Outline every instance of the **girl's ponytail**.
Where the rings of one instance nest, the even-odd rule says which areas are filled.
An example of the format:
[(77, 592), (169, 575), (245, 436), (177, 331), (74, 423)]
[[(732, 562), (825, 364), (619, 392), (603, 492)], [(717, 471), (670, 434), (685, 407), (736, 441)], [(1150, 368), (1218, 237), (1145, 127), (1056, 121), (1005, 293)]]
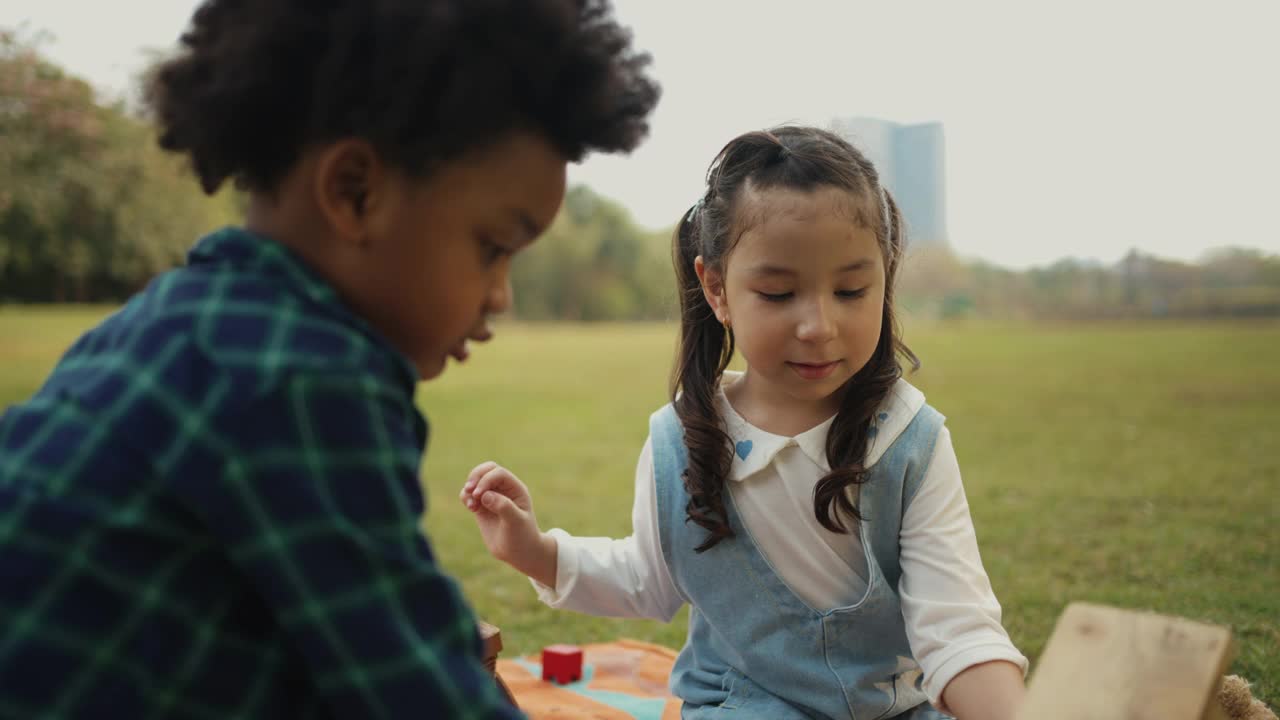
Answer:
[(732, 460), (732, 444), (724, 430), (716, 403), (717, 387), (723, 372), (733, 354), (733, 333), (718, 321), (704, 294), (695, 269), (695, 259), (701, 255), (700, 231), (707, 207), (700, 199), (682, 219), (674, 235), (672, 253), (680, 297), (681, 331), (670, 389), (674, 406), (684, 428), (684, 441), (689, 451), (689, 463), (683, 478), (685, 488), (690, 498), (686, 508), (688, 518), (708, 530), (708, 538), (695, 549), (700, 552), (733, 535), (724, 512), (723, 488)]

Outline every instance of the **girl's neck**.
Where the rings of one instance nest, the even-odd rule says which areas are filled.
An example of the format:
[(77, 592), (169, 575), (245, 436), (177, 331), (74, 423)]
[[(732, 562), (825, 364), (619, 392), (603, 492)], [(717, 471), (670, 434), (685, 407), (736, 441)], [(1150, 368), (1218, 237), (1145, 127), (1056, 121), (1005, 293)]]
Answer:
[(815, 400), (800, 399), (786, 394), (773, 391), (752, 374), (749, 367), (738, 380), (724, 386), (726, 398), (735, 411), (751, 425), (771, 434), (787, 437), (794, 437), (823, 423), (838, 411), (841, 397), (839, 393)]

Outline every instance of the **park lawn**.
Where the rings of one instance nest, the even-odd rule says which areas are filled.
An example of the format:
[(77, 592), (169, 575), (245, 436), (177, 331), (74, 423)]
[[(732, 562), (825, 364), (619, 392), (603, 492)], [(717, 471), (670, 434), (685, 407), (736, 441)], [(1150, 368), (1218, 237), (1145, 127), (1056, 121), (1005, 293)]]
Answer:
[[(1254, 692), (1274, 707), (1280, 705), (1280, 326), (1273, 322), (1205, 324), (933, 324), (907, 322), (907, 339), (925, 363), (911, 379), (949, 419), (986, 565), (1005, 610), (1005, 622), (1014, 640), (1034, 661), (1067, 602), (1089, 601), (1172, 614), (1232, 626), (1240, 650), (1231, 670), (1255, 682)], [(508, 657), (554, 642), (588, 642), (624, 636), (680, 646), (688, 612), (670, 622), (603, 619), (550, 610), (538, 603), (526, 579), (488, 557), (456, 493), (471, 466), (490, 458), (508, 465), (532, 487), (541, 525), (563, 527), (576, 534), (623, 536), (629, 532), (634, 470), (650, 412), (664, 403), (675, 334), (673, 325), (503, 325), (496, 343), (479, 348), (466, 367), (451, 367), (441, 380), (422, 386), (419, 399), (432, 424), (424, 475), (429, 504), (425, 527), (443, 564), (456, 575), (479, 614), (502, 628)], [(110, 311), (100, 307), (39, 309), (0, 307), (0, 407), (28, 397), (77, 334)]]

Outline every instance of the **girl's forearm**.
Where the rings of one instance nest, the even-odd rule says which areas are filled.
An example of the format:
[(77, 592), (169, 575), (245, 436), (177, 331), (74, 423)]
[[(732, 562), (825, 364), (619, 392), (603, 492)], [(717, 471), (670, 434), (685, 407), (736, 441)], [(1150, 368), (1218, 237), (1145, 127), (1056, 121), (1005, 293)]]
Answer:
[(540, 532), (534, 542), (514, 553), (507, 561), (514, 568), (541, 584), (552, 588), (556, 586), (558, 544), (554, 537), (545, 532)]
[(1026, 693), (1021, 669), (1012, 663), (1005, 661), (992, 661), (967, 668), (951, 680), (943, 691), (942, 700), (949, 712), (959, 720), (1014, 720)]

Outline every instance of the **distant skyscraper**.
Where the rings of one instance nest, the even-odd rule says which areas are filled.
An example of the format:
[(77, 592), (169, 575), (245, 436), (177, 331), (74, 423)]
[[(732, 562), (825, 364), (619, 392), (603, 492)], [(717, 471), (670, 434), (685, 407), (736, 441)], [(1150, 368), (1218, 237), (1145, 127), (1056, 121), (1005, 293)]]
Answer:
[(876, 165), (882, 180), (897, 201), (906, 219), (910, 243), (947, 244), (945, 188), (945, 148), (943, 126), (939, 123), (905, 125), (871, 118), (843, 118), (832, 121), (832, 129), (850, 141)]

